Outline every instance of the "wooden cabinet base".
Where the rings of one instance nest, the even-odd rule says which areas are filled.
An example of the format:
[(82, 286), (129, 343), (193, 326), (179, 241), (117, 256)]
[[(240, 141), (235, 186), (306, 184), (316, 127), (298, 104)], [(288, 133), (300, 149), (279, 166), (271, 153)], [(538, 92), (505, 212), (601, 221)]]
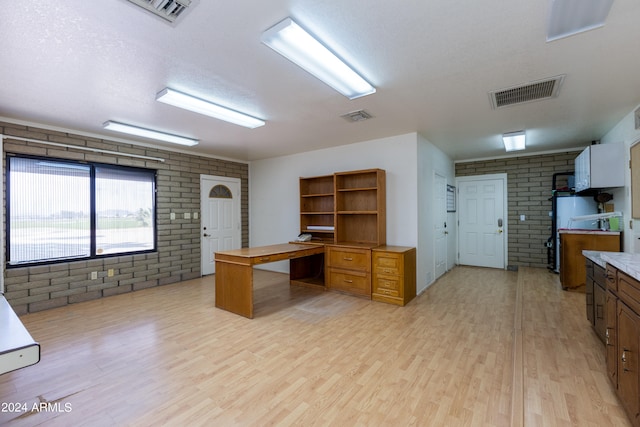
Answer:
[(587, 232), (583, 232), (572, 230), (560, 230), (560, 279), (563, 289), (576, 289), (585, 290), (586, 286), (586, 269), (582, 251), (589, 250), (619, 252), (621, 248), (621, 237), (619, 232), (599, 232), (595, 231)]
[(372, 254), (373, 273), (372, 300), (403, 306), (416, 297), (416, 249), (414, 248), (391, 246), (382, 246), (373, 249)]

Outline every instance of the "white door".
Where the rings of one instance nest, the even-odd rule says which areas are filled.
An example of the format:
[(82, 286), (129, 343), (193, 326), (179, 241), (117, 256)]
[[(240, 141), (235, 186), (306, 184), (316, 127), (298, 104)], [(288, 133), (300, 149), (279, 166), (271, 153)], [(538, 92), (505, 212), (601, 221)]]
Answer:
[(459, 256), (459, 264), (498, 268), (505, 269), (506, 213), (506, 174), (473, 177), (464, 177), (457, 180), (458, 184)]
[(215, 273), (215, 262), (214, 253), (218, 251), (237, 249), (241, 247), (240, 179), (232, 178), (201, 175), (201, 230), (202, 234), (201, 243), (201, 272), (203, 276)]
[(435, 222), (434, 226), (435, 236), (435, 246), (434, 250), (435, 258), (435, 277), (436, 279), (443, 275), (447, 270), (447, 225), (446, 190), (447, 186), (445, 177), (436, 173), (434, 181), (435, 207)]

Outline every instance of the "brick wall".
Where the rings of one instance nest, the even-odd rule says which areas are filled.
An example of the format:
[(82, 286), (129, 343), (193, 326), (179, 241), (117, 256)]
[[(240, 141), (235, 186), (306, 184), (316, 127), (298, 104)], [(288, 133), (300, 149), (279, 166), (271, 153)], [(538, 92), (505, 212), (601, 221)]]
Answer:
[[(574, 170), (574, 160), (578, 152), (561, 153), (469, 162), (456, 164), (455, 176), (467, 176), (500, 173), (507, 173), (508, 196), (508, 267), (513, 268), (519, 266), (542, 267), (546, 268), (548, 264), (546, 241), (551, 235), (551, 220), (549, 216), (552, 206), (550, 199), (551, 195), (553, 173), (569, 172)], [(522, 222), (519, 218), (522, 214), (526, 215), (526, 220)]]
[[(129, 157), (59, 147), (8, 139), (4, 141), (3, 162), (7, 153), (26, 154), (148, 168), (157, 170), (157, 209), (158, 249), (157, 253), (112, 257), (102, 259), (18, 268), (5, 269), (5, 296), (16, 312), (22, 314), (180, 281), (201, 277), (200, 223), (198, 219), (183, 220), (183, 213), (200, 212), (200, 174), (241, 178), (241, 201), (242, 245), (248, 247), (248, 164), (161, 150), (71, 134), (0, 122), (0, 132), (6, 136), (12, 136), (152, 157), (164, 158), (165, 162), (151, 161)], [(98, 271), (98, 279), (91, 280), (91, 272)], [(168, 219), (171, 212), (176, 212), (176, 220)], [(6, 190), (3, 199), (3, 209), (6, 209)], [(114, 275), (109, 278), (107, 271), (113, 269)]]

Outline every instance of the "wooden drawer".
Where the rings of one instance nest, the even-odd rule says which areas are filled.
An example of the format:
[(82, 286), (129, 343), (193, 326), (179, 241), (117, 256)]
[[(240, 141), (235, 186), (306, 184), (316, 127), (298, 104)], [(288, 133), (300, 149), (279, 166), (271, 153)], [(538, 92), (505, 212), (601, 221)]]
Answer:
[(333, 268), (328, 268), (328, 281), (327, 285), (329, 289), (342, 291), (358, 295), (371, 296), (371, 279), (369, 274), (365, 272), (350, 270), (345, 270)]
[(620, 271), (618, 271), (618, 295), (621, 300), (637, 313), (640, 313), (640, 282)]
[(396, 253), (373, 251), (373, 266), (374, 270), (377, 274), (394, 275), (404, 275), (404, 260), (403, 255), (399, 253)]
[(372, 292), (375, 293), (390, 296), (399, 297), (403, 297), (403, 281), (401, 277), (395, 276), (377, 275), (374, 283)]
[(328, 266), (338, 268), (357, 270), (368, 272), (371, 272), (371, 251), (367, 249), (344, 248), (328, 247)]

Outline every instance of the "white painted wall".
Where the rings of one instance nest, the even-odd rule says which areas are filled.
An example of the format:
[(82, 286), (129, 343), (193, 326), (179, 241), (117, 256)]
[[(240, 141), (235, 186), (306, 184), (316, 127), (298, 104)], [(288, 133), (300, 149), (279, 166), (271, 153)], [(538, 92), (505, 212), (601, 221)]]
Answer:
[[(386, 170), (387, 218), (387, 244), (392, 245), (417, 247), (417, 291), (422, 292), (433, 280), (435, 267), (434, 263), (432, 198), (433, 190), (434, 170), (447, 177), (449, 182), (454, 183), (454, 163), (442, 152), (416, 133), (401, 135), (288, 156), (255, 161), (249, 167), (250, 247), (280, 243), (292, 240), (299, 232), (299, 178), (323, 175), (343, 171), (378, 168)], [(455, 232), (449, 235), (450, 267), (455, 262)], [(288, 272), (288, 263), (272, 263), (263, 266), (274, 271)]]
[[(417, 221), (416, 134), (412, 133), (326, 149), (251, 162), (249, 170), (250, 178), (249, 204), (250, 208), (250, 246), (258, 246), (286, 242), (296, 237), (299, 232), (299, 177), (307, 177), (330, 174), (335, 172), (376, 168), (384, 169), (386, 173), (387, 219), (387, 243), (393, 245), (417, 246)], [(284, 272), (288, 272), (288, 265), (284, 263), (265, 264), (265, 268)]]
[[(613, 201), (616, 211), (622, 211), (624, 217), (623, 234), (623, 251), (627, 252), (640, 253), (640, 220), (633, 220), (631, 216), (632, 212), (631, 205), (631, 185), (630, 168), (626, 168), (625, 183), (625, 188), (611, 190), (614, 197)], [(635, 129), (634, 109), (624, 117), (617, 125), (601, 138), (601, 144), (624, 142), (626, 148), (625, 152), (626, 154), (625, 165), (628, 164), (630, 156), (629, 151), (630, 147), (636, 143), (640, 142), (640, 130)], [(630, 228), (630, 221), (633, 221), (633, 229)]]

